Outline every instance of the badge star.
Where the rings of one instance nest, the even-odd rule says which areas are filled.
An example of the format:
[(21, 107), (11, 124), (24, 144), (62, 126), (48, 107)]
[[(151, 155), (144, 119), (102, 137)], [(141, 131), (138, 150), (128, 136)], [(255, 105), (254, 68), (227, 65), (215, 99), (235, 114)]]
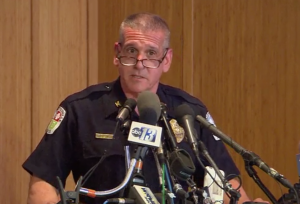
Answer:
[(121, 107), (121, 105), (120, 101), (116, 101), (115, 103), (116, 107)]

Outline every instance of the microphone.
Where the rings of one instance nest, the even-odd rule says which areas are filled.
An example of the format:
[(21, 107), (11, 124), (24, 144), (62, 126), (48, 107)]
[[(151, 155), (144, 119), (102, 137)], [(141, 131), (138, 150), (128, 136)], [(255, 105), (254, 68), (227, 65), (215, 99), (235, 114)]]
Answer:
[[(278, 202), (279, 204), (294, 203), (298, 203), (300, 192), (300, 183), (295, 183), (294, 185), (294, 189), (289, 189), (288, 193), (283, 194), (279, 199)], [(296, 155), (296, 161), (298, 173), (299, 179), (300, 182), (300, 142), (299, 140), (298, 147), (298, 153)]]
[(139, 120), (141, 123), (145, 123), (151, 125), (156, 125), (157, 122), (160, 116), (160, 101), (157, 95), (156, 94), (149, 91), (144, 91), (139, 94), (137, 100), (137, 104), (139, 115)]
[(160, 104), (159, 99), (157, 95), (149, 91), (144, 91), (138, 95), (137, 101), (137, 105), (140, 117), (138, 122), (132, 121), (128, 137), (128, 141), (139, 144), (143, 146), (158, 147), (160, 146), (161, 140), (162, 128), (156, 125), (157, 121), (160, 116)]
[(197, 156), (199, 153), (197, 143), (197, 136), (198, 138), (196, 131), (194, 130), (194, 126), (195, 114), (193, 110), (186, 104), (181, 104), (183, 105), (179, 105), (175, 110), (175, 117), (178, 122), (180, 126), (182, 126), (185, 131), (185, 134), (190, 144), (192, 149)]
[[(144, 91), (138, 95), (137, 104), (138, 110), (140, 117), (138, 122), (133, 121), (131, 124), (130, 132), (128, 136), (128, 141), (144, 146), (155, 147), (159, 147), (161, 142), (161, 137), (162, 127), (155, 126), (160, 116), (160, 103), (159, 99), (157, 95), (149, 91)], [(151, 190), (151, 189), (143, 185), (138, 185), (135, 181), (129, 190), (129, 197), (139, 203), (143, 204), (150, 203), (158, 204), (159, 203), (154, 195)], [(144, 180), (141, 184), (145, 184)], [(133, 180), (134, 182), (134, 175)]]
[(136, 106), (137, 102), (133, 99), (132, 98), (128, 98), (125, 102), (123, 106), (119, 112), (116, 118), (117, 120), (118, 121), (123, 122), (129, 115)]
[[(217, 180), (221, 181), (220, 185), (212, 186), (214, 189), (218, 189), (217, 193), (213, 194), (212, 192), (211, 195), (214, 202), (216, 197), (219, 200), (223, 201), (223, 185), (226, 185), (224, 186), (224, 190), (229, 193), (235, 195), (235, 193), (232, 188), (230, 183), (225, 179), (224, 174), (221, 173), (224, 172), (220, 170), (214, 161), (211, 157), (205, 145), (201, 140), (197, 140), (198, 138), (197, 133), (194, 127), (195, 114), (192, 108), (187, 104), (183, 104), (179, 106), (178, 106), (175, 111), (175, 115), (176, 119), (181, 126), (183, 127), (189, 142), (194, 152), (196, 157), (200, 164), (206, 171), (213, 181), (217, 183), (217, 181), (212, 177), (213, 176), (209, 173), (214, 171), (217, 176)], [(199, 158), (198, 142), (199, 144), (199, 148), (201, 153), (205, 158), (211, 167), (212, 168), (205, 167), (201, 161), (200, 156)], [(205, 176), (206, 179), (210, 177), (206, 176)], [(209, 191), (213, 191), (209, 188)]]
[(162, 104), (161, 105), (161, 118), (162, 124), (165, 128), (166, 136), (169, 146), (171, 153), (169, 157), (170, 169), (173, 175), (177, 178), (181, 180), (185, 181), (190, 178), (191, 175), (195, 173), (196, 168), (194, 165), (193, 161), (190, 156), (185, 150), (181, 149), (178, 148), (175, 137), (174, 133), (168, 121), (166, 110), (166, 105)]
[[(130, 167), (122, 183), (116, 187), (110, 190), (102, 191), (96, 191), (91, 189), (83, 188), (80, 189), (80, 193), (87, 196), (92, 197), (99, 197), (113, 194), (123, 189), (128, 183), (131, 178), (134, 181), (132, 174), (134, 170), (136, 162), (141, 156), (146, 154), (145, 148), (141, 147), (142, 146), (159, 146), (161, 138), (161, 127), (156, 127), (158, 126), (150, 125), (156, 123), (158, 119), (160, 111), (160, 107), (159, 100), (155, 100), (155, 94), (149, 97), (149, 93), (143, 93), (138, 96), (139, 105), (138, 107), (141, 114), (140, 121), (143, 122), (147, 122), (148, 124), (141, 123), (137, 122), (132, 122), (130, 131), (128, 136), (128, 140), (130, 140), (140, 145), (137, 149), (135, 156), (130, 163)], [(119, 114), (120, 116), (119, 122), (121, 118), (125, 119), (128, 115), (123, 114)], [(141, 194), (141, 196), (137, 196), (137, 195), (133, 193), (133, 199), (136, 197), (145, 197), (145, 194)], [(138, 180), (144, 178), (141, 176), (137, 175)], [(127, 106), (123, 105), (128, 110), (129, 105)], [(143, 187), (143, 189), (147, 189), (147, 187)], [(133, 102), (128, 102), (133, 105)], [(131, 112), (126, 112), (124, 109), (125, 113), (129, 113)], [(129, 109), (132, 110), (133, 106)], [(134, 187), (139, 185), (133, 185)]]
[(239, 154), (243, 157), (244, 160), (250, 162), (258, 167), (266, 173), (268, 174), (283, 185), (284, 186), (292, 190), (293, 186), (283, 175), (282, 175), (278, 173), (275, 169), (271, 168), (262, 160), (261, 160), (259, 156), (252, 152), (247, 150), (238, 144), (234, 141), (228, 136), (222, 132), (212, 124), (207, 121), (206, 119), (199, 115), (197, 115), (196, 118), (202, 126), (203, 126), (208, 129), (215, 135), (232, 148)]
[(167, 115), (166, 106), (165, 104), (161, 103), (161, 117), (162, 125), (164, 126), (167, 138), (167, 139), (169, 142), (168, 144), (171, 151), (174, 151), (178, 149), (177, 142), (176, 144), (176, 139), (173, 131), (169, 124)]
[[(124, 127), (124, 122), (131, 112), (133, 111), (137, 104), (135, 100), (131, 98), (128, 98), (125, 102), (123, 106), (120, 110), (116, 118), (117, 122), (113, 133), (113, 136), (115, 136), (116, 132), (120, 125), (120, 123), (123, 124), (120, 129), (121, 129), (121, 132), (126, 133), (127, 133), (127, 130), (125, 126)], [(128, 124), (128, 119), (127, 122)]]

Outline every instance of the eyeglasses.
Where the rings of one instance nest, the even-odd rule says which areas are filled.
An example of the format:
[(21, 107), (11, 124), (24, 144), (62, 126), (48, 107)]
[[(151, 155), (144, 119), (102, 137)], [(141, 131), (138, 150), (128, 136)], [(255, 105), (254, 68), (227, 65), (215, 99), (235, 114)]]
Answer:
[(162, 58), (163, 59), (157, 60), (159, 59), (144, 59), (138, 60), (138, 59), (134, 57), (122, 56), (117, 57), (121, 64), (125, 66), (134, 66), (139, 62), (137, 61), (141, 61), (143, 66), (147, 68), (151, 68), (154, 69), (158, 68), (164, 59), (168, 51), (168, 48), (166, 48), (166, 50)]

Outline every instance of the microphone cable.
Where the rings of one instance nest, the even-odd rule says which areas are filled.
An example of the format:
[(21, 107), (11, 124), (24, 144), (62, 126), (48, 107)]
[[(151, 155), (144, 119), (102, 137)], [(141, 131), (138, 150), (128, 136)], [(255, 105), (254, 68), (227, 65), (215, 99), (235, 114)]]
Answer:
[[(228, 193), (224, 188), (225, 187), (219, 186), (221, 185), (216, 181), (215, 177), (216, 175), (214, 176), (208, 171), (207, 170), (205, 167), (205, 166), (201, 160), (198, 154), (196, 157), (200, 165), (211, 178), (213, 181), (210, 185), (210, 187), (213, 183), (213, 182), (220, 188), (224, 191), (229, 198), (231, 197)], [(234, 177), (232, 178), (238, 178), (240, 182), (238, 183), (240, 183), (238, 187), (235, 189), (233, 190), (238, 190), (242, 185), (242, 181), (240, 176), (238, 175), (231, 174), (225, 177), (225, 181), (227, 181), (227, 178), (226, 177), (233, 175)], [(226, 184), (224, 183), (223, 183), (223, 186)]]
[[(221, 188), (221, 189), (225, 191), (223, 187), (221, 187), (217, 181), (216, 181), (214, 176), (212, 176), (212, 174), (208, 171), (207, 171), (205, 166), (201, 160), (199, 156), (200, 155), (196, 155), (196, 157), (200, 165), (205, 171), (207, 174), (208, 172), (208, 175), (212, 178), (213, 182), (215, 182), (217, 186)], [(223, 184), (224, 186), (224, 183)]]
[(165, 193), (165, 164), (163, 164), (162, 167), (162, 204), (165, 204), (165, 196), (166, 198)]
[(102, 163), (107, 156), (108, 155), (103, 155), (97, 163), (91, 168), (86, 172), (82, 179), (82, 183), (81, 186), (85, 186), (84, 185), (86, 182), (94, 172), (98, 166)]
[[(169, 171), (168, 167), (166, 163), (167, 162), (163, 153), (163, 151), (160, 155), (160, 159), (158, 158), (157, 151), (156, 153), (153, 149), (153, 153), (157, 168), (159, 176), (160, 183), (162, 187), (162, 200), (165, 200), (165, 186), (167, 182), (168, 190), (169, 190), (172, 195), (173, 193), (173, 192), (171, 180), (169, 173)], [(171, 200), (171, 204), (174, 204), (174, 200), (171, 196), (170, 202)]]

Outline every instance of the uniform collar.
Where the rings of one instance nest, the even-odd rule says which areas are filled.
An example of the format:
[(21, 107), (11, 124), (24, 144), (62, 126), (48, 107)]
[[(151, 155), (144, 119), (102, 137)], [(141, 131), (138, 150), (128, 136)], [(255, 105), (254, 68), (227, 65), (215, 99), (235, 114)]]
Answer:
[[(111, 90), (106, 96), (105, 94), (104, 103), (105, 103), (104, 110), (105, 118), (112, 116), (117, 116), (118, 110), (122, 107), (126, 100), (127, 99), (124, 92), (123, 92), (120, 81), (120, 80), (119, 76), (118, 79), (111, 83), (104, 85), (108, 87), (105, 87)], [(174, 118), (174, 108), (172, 104), (172, 101), (169, 101), (167, 95), (166, 96), (164, 85), (160, 83), (157, 90), (157, 94), (159, 98), (161, 103), (168, 104), (167, 107), (167, 113), (170, 118)]]
[(160, 102), (165, 104), (167, 108), (167, 114), (169, 118), (173, 118), (175, 117), (174, 113), (174, 109), (172, 100), (168, 97), (167, 96), (166, 92), (165, 87), (164, 85), (160, 83), (158, 87), (157, 94), (160, 100)]
[(114, 114), (116, 117), (119, 110), (122, 106), (126, 100), (126, 97), (122, 89), (120, 81), (120, 78), (118, 78), (118, 79), (111, 83), (105, 85), (111, 90), (107, 95), (105, 95), (104, 101), (103, 99), (104, 107), (105, 107), (103, 111), (104, 111), (105, 117), (106, 118)]

